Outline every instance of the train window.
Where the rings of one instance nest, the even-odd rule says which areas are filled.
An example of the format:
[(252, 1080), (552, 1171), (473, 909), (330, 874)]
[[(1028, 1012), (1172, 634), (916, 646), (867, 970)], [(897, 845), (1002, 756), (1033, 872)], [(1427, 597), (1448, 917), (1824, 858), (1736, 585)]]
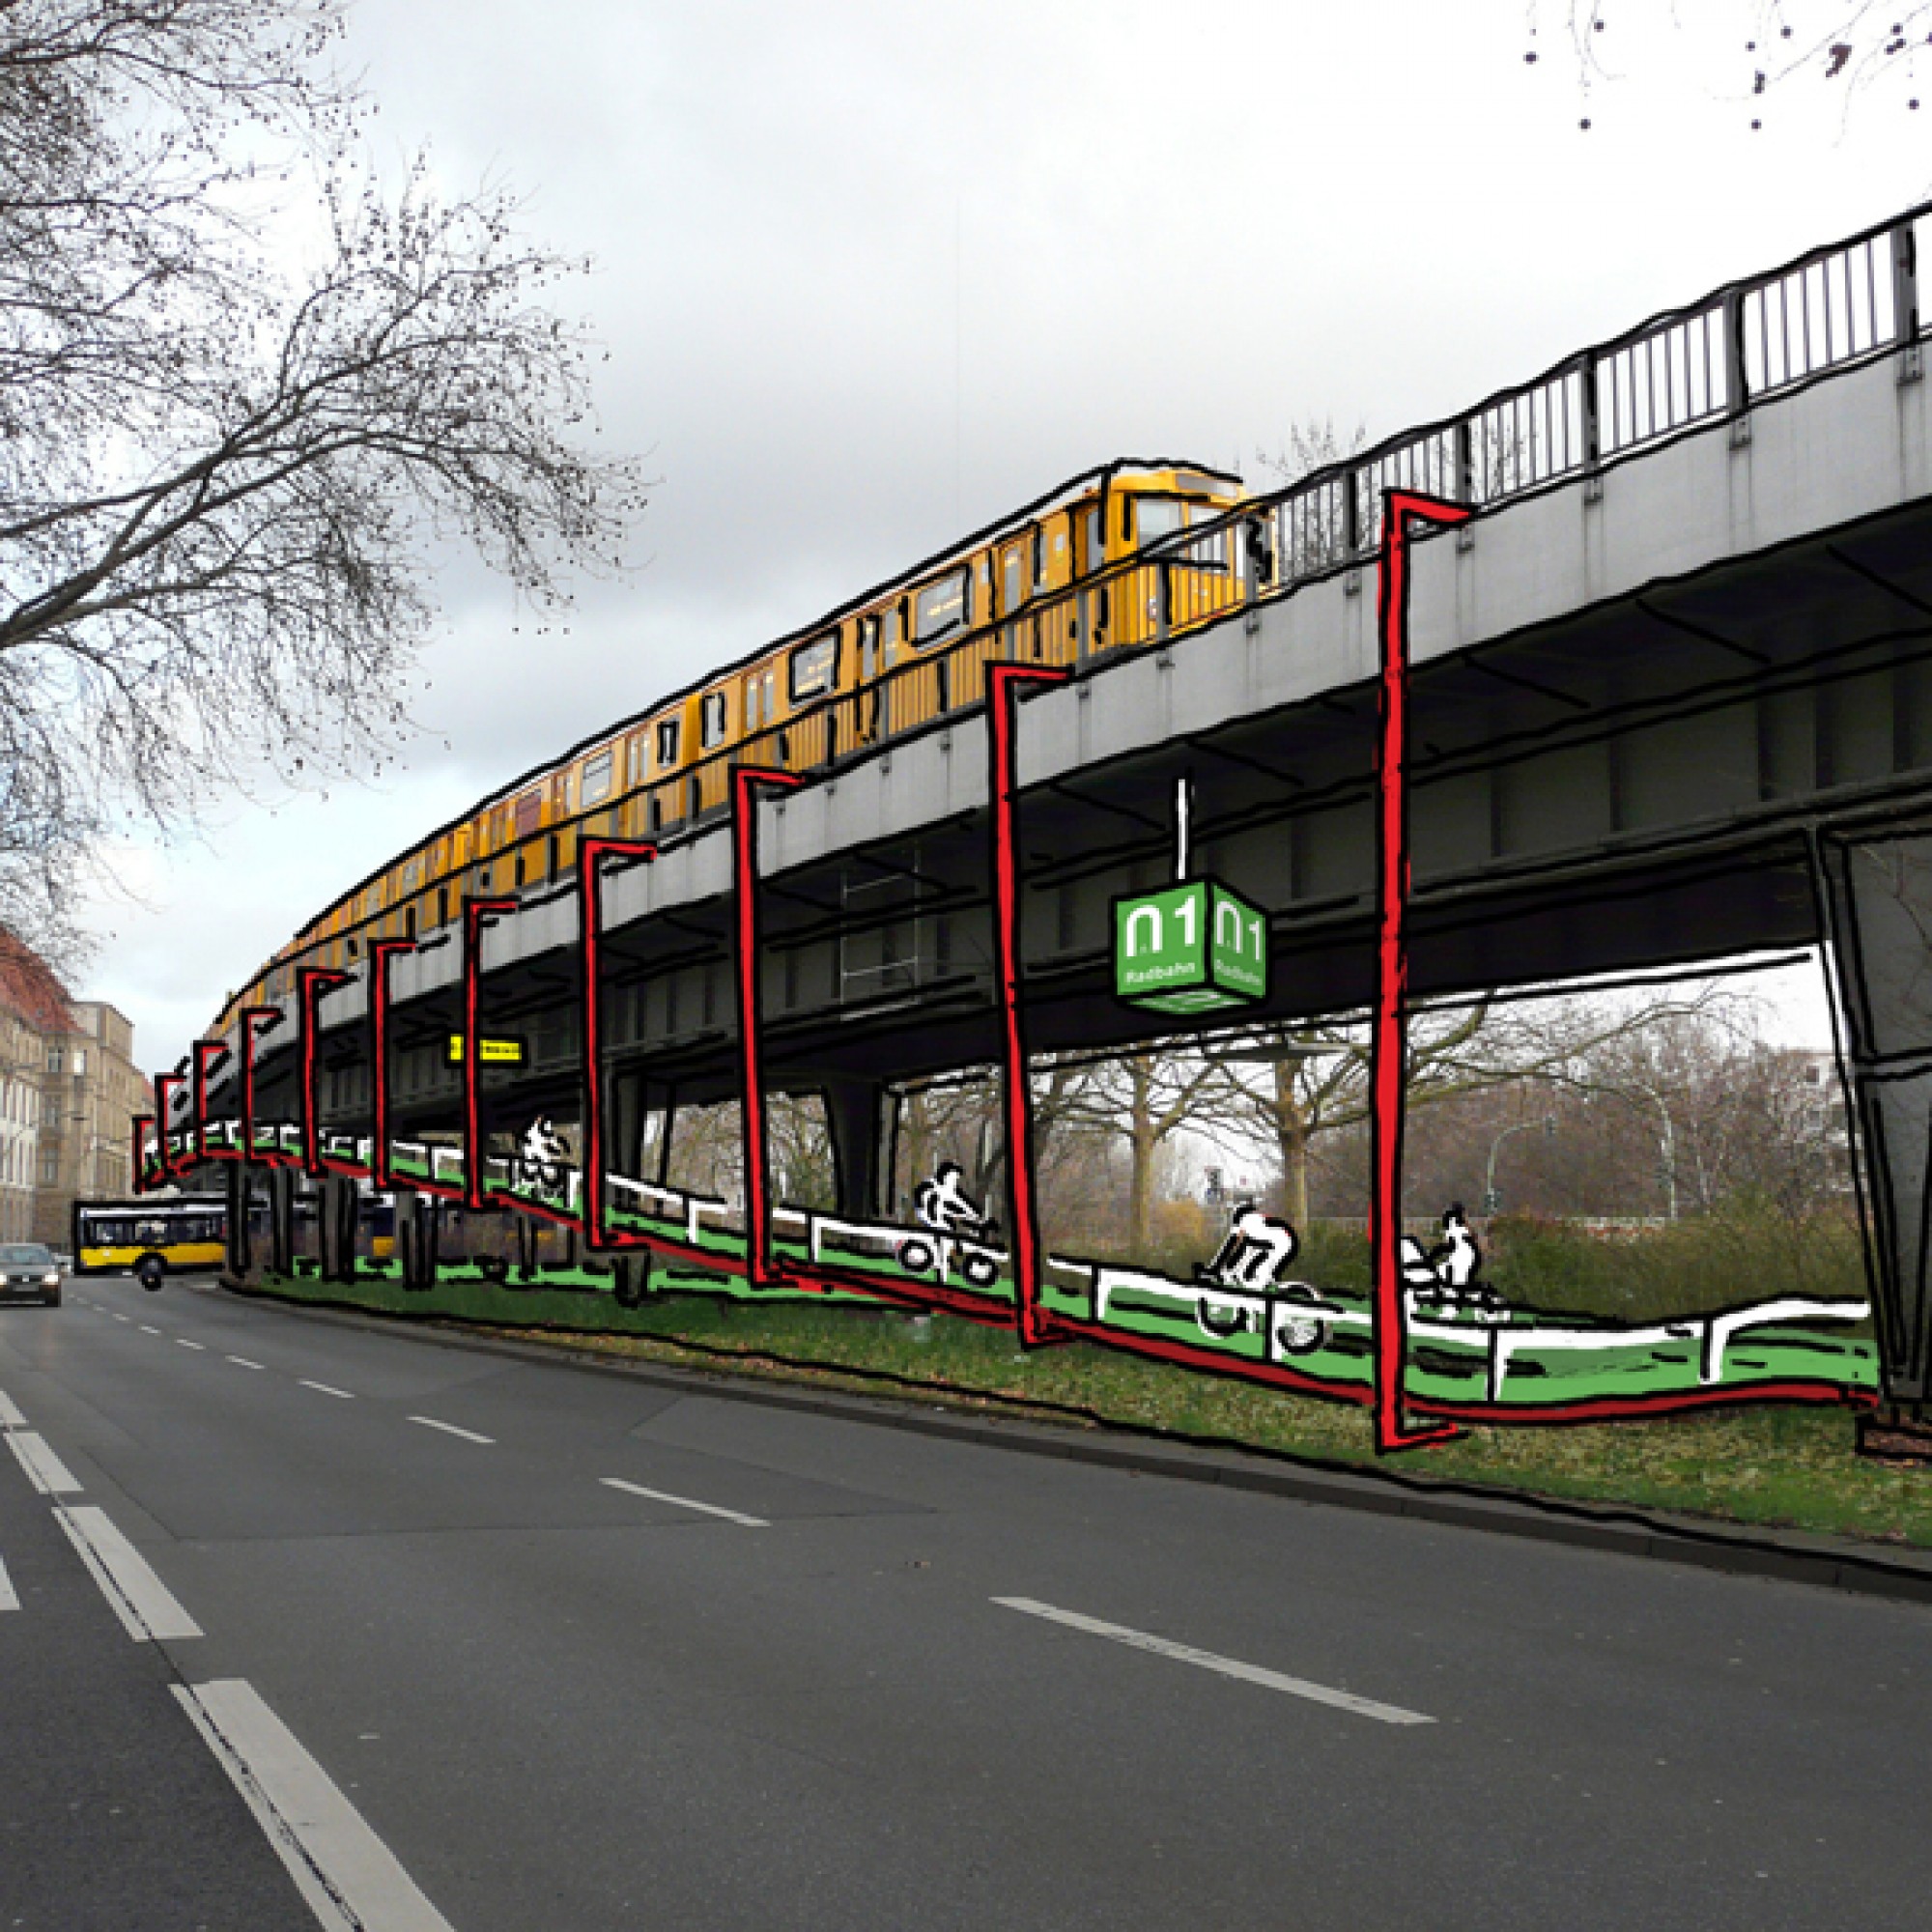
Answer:
[(728, 731), (728, 692), (719, 691), (705, 695), (701, 701), (700, 712), (700, 732), (701, 748), (709, 750), (723, 743)]
[(677, 765), (680, 753), (680, 719), (668, 718), (659, 722), (656, 728), (656, 757), (660, 769)]
[(1084, 518), (1085, 559), (1084, 568), (1090, 571), (1098, 568), (1104, 559), (1104, 530), (1101, 511), (1096, 507), (1086, 512)]
[(522, 838), (534, 835), (539, 828), (541, 820), (541, 793), (533, 789), (522, 796), (516, 803), (515, 819), (517, 836)]
[(421, 867), (420, 857), (410, 859), (403, 868), (402, 875), (402, 886), (405, 891), (413, 890), (419, 882)]
[(581, 803), (586, 809), (607, 797), (611, 790), (613, 762), (613, 753), (608, 749), (588, 761), (583, 768)]
[[(791, 701), (795, 704), (825, 694), (836, 688), (838, 680), (839, 634), (834, 631), (793, 650), (789, 662), (789, 693)], [(875, 625), (876, 619), (867, 619)]]
[(968, 572), (962, 567), (916, 592), (914, 635), (917, 644), (923, 646), (964, 627), (970, 619), (970, 584)]
[(881, 617), (876, 614), (867, 614), (859, 620), (860, 655), (860, 676), (863, 681), (869, 681), (882, 667), (881, 650)]
[(1140, 499), (1138, 521), (1140, 545), (1144, 549), (1181, 529), (1181, 505), (1178, 499), (1163, 497), (1145, 497)]
[(641, 754), (641, 739), (635, 735), (628, 740), (626, 761), (626, 785), (636, 785), (640, 776)]
[[(1188, 562), (1193, 568), (1224, 573), (1229, 567), (1228, 528), (1224, 527), (1210, 535), (1197, 540), (1189, 545), (1186, 554)], [(1205, 503), (1189, 504), (1190, 525), (1204, 526), (1223, 514), (1215, 505)]]
[(1020, 544), (1014, 544), (1008, 549), (1003, 559), (1002, 606), (1005, 611), (1009, 613), (1018, 608), (1024, 597), (1025, 552)]

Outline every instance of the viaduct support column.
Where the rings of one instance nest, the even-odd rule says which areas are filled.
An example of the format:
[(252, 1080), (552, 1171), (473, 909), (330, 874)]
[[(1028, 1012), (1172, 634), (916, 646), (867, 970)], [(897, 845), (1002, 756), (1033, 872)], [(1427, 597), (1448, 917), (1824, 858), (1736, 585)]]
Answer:
[(284, 1278), (292, 1274), (295, 1253), (295, 1202), (298, 1180), (297, 1173), (284, 1167), (269, 1170), (266, 1181), (270, 1210), (270, 1268)]
[(881, 1215), (881, 1160), (883, 1141), (883, 1091), (880, 1082), (858, 1079), (827, 1080), (823, 1096), (835, 1165), (838, 1214), (843, 1219), (875, 1220)]
[[(1817, 845), (1832, 965), (1844, 1024), (1843, 1051), (1863, 1203), (1868, 1219), (1883, 1394), (1892, 1421), (1926, 1427), (1932, 1365), (1932, 1294), (1928, 1294), (1928, 1154), (1932, 1156), (1932, 826), (1819, 837)], [(1932, 1428), (1927, 1428), (1923, 1452), (1932, 1457)]]
[(250, 1172), (246, 1163), (239, 1159), (226, 1165), (226, 1265), (228, 1274), (238, 1281), (246, 1281), (251, 1273), (251, 1231), (249, 1223), (252, 1193)]

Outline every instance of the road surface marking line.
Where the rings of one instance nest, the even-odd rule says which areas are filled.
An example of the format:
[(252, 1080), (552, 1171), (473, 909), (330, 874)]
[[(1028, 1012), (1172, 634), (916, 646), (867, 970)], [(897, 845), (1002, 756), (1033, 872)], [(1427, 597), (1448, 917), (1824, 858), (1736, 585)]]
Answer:
[(142, 1331), (150, 1334), (158, 1336), (161, 1332), (157, 1328), (148, 1324), (143, 1323), (139, 1325)]
[(177, 1345), (193, 1350), (205, 1351), (205, 1345), (189, 1339), (177, 1337)]
[(354, 1399), (351, 1393), (320, 1382), (303, 1378), (298, 1378), (300, 1385), (341, 1399)]
[(202, 1631), (168, 1590), (146, 1560), (99, 1507), (57, 1508), (55, 1514), (130, 1636), (138, 1641), (201, 1637)]
[(412, 1415), (406, 1418), (411, 1422), (443, 1432), (476, 1444), (495, 1446), (495, 1438), (469, 1430), (452, 1424), (424, 1416)]
[(1434, 1723), (1432, 1718), (1176, 1642), (1023, 1598), (995, 1597), (991, 1601), (1000, 1605), (1244, 1681), (1389, 1723), (1406, 1725)]
[(126, 1323), (130, 1321), (131, 1318), (116, 1311), (113, 1315), (113, 1319), (119, 1321)]
[(453, 1932), (450, 1926), (331, 1778), (246, 1680), (226, 1680), (171, 1688), (266, 1833), (319, 1921), (329, 1932)]
[(37, 1491), (43, 1494), (78, 1493), (83, 1488), (39, 1434), (29, 1431), (15, 1431), (8, 1434), (5, 1438)]
[(643, 1487), (620, 1478), (607, 1477), (599, 1480), (605, 1485), (628, 1493), (723, 1519), (749, 1527), (766, 1527), (771, 1525), (767, 1520), (735, 1511)]
[(0, 1559), (0, 1613), (11, 1610), (17, 1611), (21, 1607), (17, 1595), (6, 1570), (4, 1559)]
[(0, 1429), (27, 1428), (27, 1420), (11, 1398), (4, 1391), (0, 1391)]
[(252, 1370), (261, 1370), (264, 1366), (257, 1362), (228, 1353), (224, 1359), (234, 1364)]

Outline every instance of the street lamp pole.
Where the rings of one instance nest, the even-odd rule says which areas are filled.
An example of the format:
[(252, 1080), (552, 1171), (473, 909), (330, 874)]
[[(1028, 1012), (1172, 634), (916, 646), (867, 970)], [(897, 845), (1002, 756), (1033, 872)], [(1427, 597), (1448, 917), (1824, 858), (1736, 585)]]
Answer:
[(1488, 1158), (1484, 1198), (1484, 1213), (1492, 1214), (1496, 1211), (1497, 1200), (1494, 1183), (1494, 1177), (1498, 1151), (1503, 1143), (1512, 1136), (1540, 1126), (1547, 1139), (1554, 1137), (1556, 1123), (1554, 1114), (1548, 1114), (1539, 1121), (1523, 1122), (1506, 1128), (1494, 1137)]

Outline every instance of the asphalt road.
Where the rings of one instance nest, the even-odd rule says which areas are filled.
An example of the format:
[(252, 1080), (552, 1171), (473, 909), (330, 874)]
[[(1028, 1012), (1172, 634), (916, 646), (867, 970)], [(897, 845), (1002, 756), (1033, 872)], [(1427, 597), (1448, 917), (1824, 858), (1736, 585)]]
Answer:
[[(274, 1801), (273, 1762), (306, 1754), (350, 1820), (316, 1855), (344, 1861), (372, 1931), (446, 1923), (460, 1932), (622, 1928), (1179, 1927), (1922, 1927), (1932, 1921), (1932, 1613), (1925, 1608), (1102, 1469), (489, 1354), (415, 1333), (373, 1332), (175, 1283), (156, 1297), (108, 1278), (72, 1284), (65, 1310), (0, 1310), (0, 1389), (79, 1490), (37, 1495), (20, 1451), (0, 1457), (0, 1549), (22, 1602), (0, 1615), (0, 1684), (11, 1715), (39, 1644), (105, 1690), (72, 1706), (36, 1691), (31, 1724), (0, 1723), (0, 1927), (268, 1927), (313, 1922), (170, 1684), (202, 1686), (216, 1735), (269, 1781), (270, 1825), (325, 1800)], [(51, 1519), (54, 1508), (100, 1510), (200, 1634), (134, 1643)], [(115, 1839), (94, 1796), (119, 1753), (165, 1801)], [(14, 1780), (43, 1767), (73, 1803), (16, 1803)]]

